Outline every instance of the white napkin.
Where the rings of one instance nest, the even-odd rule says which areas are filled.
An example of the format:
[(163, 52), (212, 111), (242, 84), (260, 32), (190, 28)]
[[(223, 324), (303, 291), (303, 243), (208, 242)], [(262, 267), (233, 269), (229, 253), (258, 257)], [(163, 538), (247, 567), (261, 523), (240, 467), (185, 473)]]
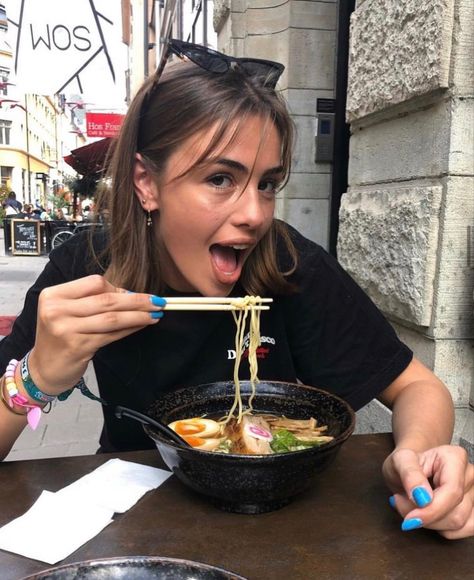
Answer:
[(33, 506), (22, 516), (3, 526), (0, 530), (0, 548), (33, 559), (53, 564), (65, 558), (98, 533), (112, 521), (113, 511), (94, 504), (74, 503), (62, 498), (51, 492), (44, 491)]
[(111, 459), (91, 473), (84, 476), (75, 482), (55, 493), (76, 502), (81, 501), (92, 501), (100, 506), (108, 508), (117, 513), (123, 513), (131, 507), (147, 492), (158, 487), (170, 476), (171, 472), (148, 466), (125, 461), (118, 459)]
[(69, 555), (111, 523), (114, 512), (122, 513), (134, 505), (146, 492), (159, 486), (172, 474), (163, 470), (113, 458), (89, 474), (55, 493), (44, 491), (33, 506), (23, 515), (0, 528), (0, 549), (12, 552), (50, 564), (55, 564)]

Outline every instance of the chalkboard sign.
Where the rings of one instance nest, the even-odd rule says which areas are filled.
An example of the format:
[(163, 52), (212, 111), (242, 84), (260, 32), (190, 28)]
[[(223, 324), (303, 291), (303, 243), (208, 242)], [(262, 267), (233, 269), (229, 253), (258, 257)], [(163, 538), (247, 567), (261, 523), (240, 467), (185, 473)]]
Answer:
[(39, 220), (11, 219), (11, 238), (12, 254), (19, 255), (40, 255), (41, 247), (41, 243), (40, 224)]

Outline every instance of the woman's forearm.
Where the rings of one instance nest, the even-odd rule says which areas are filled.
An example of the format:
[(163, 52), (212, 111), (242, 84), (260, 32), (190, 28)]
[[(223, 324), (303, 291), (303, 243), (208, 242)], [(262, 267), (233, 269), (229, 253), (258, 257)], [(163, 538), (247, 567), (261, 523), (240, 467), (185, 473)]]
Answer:
[(417, 451), (423, 451), (430, 448), (450, 443), (452, 438), (454, 423), (454, 409), (451, 396), (444, 384), (435, 377), (428, 380), (418, 380), (411, 383), (399, 393), (393, 404), (392, 426), (395, 443), (397, 448), (408, 448)]

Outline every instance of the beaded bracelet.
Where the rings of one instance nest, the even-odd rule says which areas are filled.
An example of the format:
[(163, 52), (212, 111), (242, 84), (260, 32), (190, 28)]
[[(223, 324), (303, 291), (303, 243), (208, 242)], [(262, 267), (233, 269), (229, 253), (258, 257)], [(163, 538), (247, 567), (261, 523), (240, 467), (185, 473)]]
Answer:
[(14, 409), (7, 400), (4, 393), (4, 389), (5, 381), (3, 377), (1, 380), (0, 395), (1, 401), (8, 411), (14, 414), (21, 416), (26, 416), (26, 412), (20, 412)]
[(20, 394), (15, 382), (15, 375), (16, 369), (19, 363), (16, 359), (12, 359), (7, 366), (5, 374), (5, 383), (9, 397), (8, 404), (14, 412), (13, 404), (14, 405), (27, 409), (26, 415), (29, 426), (34, 430), (37, 428), (41, 417), (41, 406), (29, 403), (27, 398)]

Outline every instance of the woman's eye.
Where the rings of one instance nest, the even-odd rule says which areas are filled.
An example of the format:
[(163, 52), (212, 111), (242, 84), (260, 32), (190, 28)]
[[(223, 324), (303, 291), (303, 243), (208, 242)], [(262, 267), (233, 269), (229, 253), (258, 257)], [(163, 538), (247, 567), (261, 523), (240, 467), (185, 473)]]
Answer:
[(259, 184), (259, 190), (264, 192), (265, 193), (276, 193), (278, 188), (278, 185), (275, 180), (262, 180)]
[(218, 174), (211, 177), (208, 181), (213, 185), (218, 188), (220, 188), (224, 189), (229, 187), (232, 185), (232, 181), (230, 177), (226, 175), (222, 174)]

